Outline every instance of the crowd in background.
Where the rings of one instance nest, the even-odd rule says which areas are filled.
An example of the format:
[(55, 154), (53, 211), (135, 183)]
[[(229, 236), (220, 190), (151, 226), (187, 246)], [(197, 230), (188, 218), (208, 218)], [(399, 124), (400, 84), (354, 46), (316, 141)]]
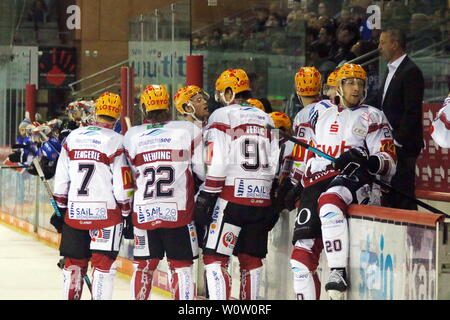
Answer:
[[(233, 18), (227, 18), (219, 25), (215, 25), (194, 34), (192, 38), (192, 48), (197, 49), (261, 52), (267, 53), (293, 55), (304, 55), (306, 65), (312, 65), (323, 71), (325, 77), (336, 67), (350, 60), (376, 49), (378, 45), (380, 30), (371, 30), (366, 22), (372, 13), (367, 13), (368, 6), (372, 4), (382, 5), (380, 1), (353, 0), (349, 1), (323, 1), (307, 1), (306, 7), (295, 1), (293, 9), (280, 8), (280, 3), (274, 3), (268, 7), (256, 7), (245, 11)], [(388, 1), (381, 10), (381, 22), (383, 28), (394, 26), (400, 28), (409, 35), (409, 51), (418, 51), (449, 37), (450, 23), (445, 20), (450, 18), (450, 9), (444, 1), (422, 0), (408, 1), (407, 5), (402, 1)], [(448, 45), (435, 47), (434, 50), (449, 50)]]

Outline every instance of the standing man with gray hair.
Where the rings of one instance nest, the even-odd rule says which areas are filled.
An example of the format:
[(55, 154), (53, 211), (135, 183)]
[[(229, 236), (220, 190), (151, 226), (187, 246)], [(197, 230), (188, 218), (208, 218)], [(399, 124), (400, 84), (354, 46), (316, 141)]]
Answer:
[[(376, 106), (384, 112), (393, 129), (398, 161), (396, 174), (392, 179), (392, 188), (400, 190), (415, 198), (415, 167), (416, 161), (423, 147), (422, 104), (424, 93), (424, 79), (421, 71), (413, 61), (406, 55), (406, 35), (399, 29), (386, 29), (381, 34), (378, 48), (384, 59), (388, 62), (387, 67), (388, 69), (380, 85)], [(382, 198), (382, 205), (395, 208), (417, 210), (417, 204), (413, 201), (391, 191)]]

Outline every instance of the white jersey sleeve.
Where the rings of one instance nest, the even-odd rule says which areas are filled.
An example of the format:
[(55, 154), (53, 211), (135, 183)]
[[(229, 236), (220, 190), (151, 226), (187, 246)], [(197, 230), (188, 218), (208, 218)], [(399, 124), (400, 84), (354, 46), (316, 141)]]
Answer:
[(435, 119), (433, 120), (431, 128), (431, 136), (434, 141), (438, 145), (443, 148), (450, 148), (450, 97), (447, 97), (444, 102), (443, 106), (438, 113)]
[(210, 117), (205, 138), (207, 146), (207, 172), (204, 190), (208, 192), (219, 193), (222, 198), (231, 202), (245, 205), (262, 206), (267, 206), (271, 204), (270, 192), (279, 162), (279, 144), (277, 130), (267, 130), (267, 125), (275, 126), (269, 115), (254, 107), (246, 104), (235, 104), (215, 110)]
[(370, 155), (374, 155), (378, 157), (380, 162), (380, 167), (377, 173), (384, 181), (390, 181), (396, 170), (396, 153), (392, 129), (384, 113), (373, 107), (368, 107), (367, 119), (368, 121), (368, 129), (366, 139), (366, 144)]

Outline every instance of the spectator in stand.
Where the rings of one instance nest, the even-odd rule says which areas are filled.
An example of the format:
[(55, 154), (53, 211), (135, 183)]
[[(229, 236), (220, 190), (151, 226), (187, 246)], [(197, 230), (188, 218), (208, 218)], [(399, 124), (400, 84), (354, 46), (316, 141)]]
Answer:
[(336, 22), (337, 26), (345, 25), (351, 22), (350, 10), (349, 9), (344, 7), (335, 17)]
[[(432, 20), (426, 15), (422, 13), (414, 13), (411, 17), (409, 29), (408, 46), (408, 51), (412, 52), (428, 48), (435, 43), (439, 41), (440, 37), (438, 26), (431, 24)], [(430, 50), (423, 50), (422, 53), (427, 56), (430, 54)], [(435, 48), (430, 49), (434, 50)]]
[(337, 47), (336, 38), (336, 29), (332, 26), (324, 26), (320, 28), (320, 29), (317, 42), (323, 44), (327, 46), (328, 54), (329, 56), (333, 56), (336, 54), (338, 46)]
[(337, 32), (337, 36), (338, 48), (337, 52), (331, 59), (339, 66), (343, 64), (347, 61), (351, 60), (356, 57), (351, 51), (352, 46), (359, 40), (359, 32), (358, 27), (354, 24), (347, 24), (340, 26)]
[(265, 25), (268, 19), (269, 15), (270, 12), (268, 8), (261, 7), (255, 9), (256, 18), (254, 27), (252, 29), (253, 32), (261, 32), (266, 30), (266, 26)]
[(320, 73), (323, 79), (327, 79), (328, 75), (333, 71), (334, 71), (337, 65), (334, 61), (330, 60), (328, 52), (329, 52), (328, 47), (324, 44), (316, 42), (311, 44), (309, 48), (309, 57), (307, 61), (307, 65), (311, 65), (315, 67)]
[(350, 8), (351, 18), (352, 23), (356, 24), (358, 26), (360, 34), (360, 38), (363, 40), (370, 40), (371, 36), (371, 31), (368, 27), (367, 22), (367, 16), (366, 9), (363, 9), (365, 8), (359, 6), (355, 6), (355, 7)]
[(363, 66), (367, 74), (367, 97), (375, 97), (379, 86), (379, 82), (378, 61), (374, 61), (368, 64), (366, 62), (373, 60), (376, 54), (378, 54), (377, 48), (377, 44), (372, 41), (364, 40), (360, 40), (351, 48), (351, 52), (357, 57), (362, 56), (370, 52), (374, 53), (360, 60), (358, 60), (355, 62)]

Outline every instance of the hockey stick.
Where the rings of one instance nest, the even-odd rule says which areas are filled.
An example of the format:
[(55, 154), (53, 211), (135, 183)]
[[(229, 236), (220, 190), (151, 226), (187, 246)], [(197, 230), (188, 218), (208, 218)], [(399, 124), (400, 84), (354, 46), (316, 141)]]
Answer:
[[(50, 199), (50, 201), (54, 209), (57, 216), (61, 218), (61, 214), (55, 200), (49, 184), (45, 178), (42, 168), (37, 157), (33, 159), (33, 163), (38, 173), (38, 175), (43, 183)], [(92, 295), (92, 285), (88, 276), (86, 275), (83, 277)], [(58, 263), (58, 265), (61, 269), (63, 265), (61, 265), (61, 259)]]
[(39, 177), (43, 183), (49, 197), (51, 203), (54, 209), (57, 216), (61, 218), (61, 214), (59, 210), (55, 200), (49, 184), (46, 179), (41, 166), (39, 162), (39, 158), (35, 157), (32, 161), (37, 171)]
[(126, 121), (127, 129), (129, 130), (132, 126), (131, 121), (129, 117), (124, 117), (125, 123)]
[[(413, 201), (417, 204), (426, 209), (434, 213), (438, 214), (442, 214), (446, 216), (446, 217), (450, 217), (450, 215), (438, 209), (433, 207), (422, 201), (406, 194), (401, 191), (394, 188), (390, 185), (379, 180), (373, 177), (373, 182), (381, 186), (382, 187), (397, 193), (408, 199)], [(292, 142), (304, 148), (309, 151), (327, 159), (335, 163), (337, 159), (333, 157), (297, 139), (292, 136), (285, 133), (281, 130), (278, 131), (283, 137)], [(267, 124), (267, 128), (273, 130), (277, 128), (275, 128)]]
[(28, 165), (25, 165), (21, 166), (1, 166), (0, 168), (3, 169), (12, 168), (10, 169), (23, 168), (29, 168), (29, 167)]

